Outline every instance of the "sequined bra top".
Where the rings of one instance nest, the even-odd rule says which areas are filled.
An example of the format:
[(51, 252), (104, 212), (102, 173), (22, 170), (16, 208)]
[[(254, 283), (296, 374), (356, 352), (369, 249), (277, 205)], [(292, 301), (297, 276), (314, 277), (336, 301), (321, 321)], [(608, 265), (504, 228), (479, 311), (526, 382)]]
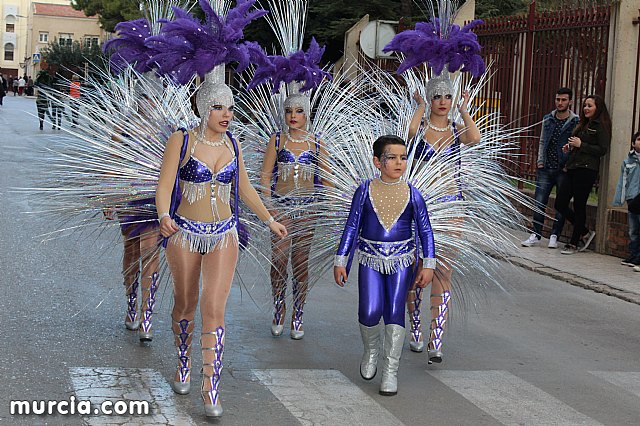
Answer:
[[(196, 141), (193, 146), (188, 161), (179, 169), (179, 177), (182, 187), (182, 195), (187, 202), (192, 204), (204, 198), (207, 192), (207, 185), (211, 190), (211, 203), (214, 214), (216, 211), (216, 203), (218, 199), (223, 203), (228, 205), (230, 201), (231, 187), (233, 181), (238, 170), (237, 159), (234, 154), (232, 159), (217, 172), (213, 172), (208, 165), (194, 156), (195, 148), (198, 142)], [(225, 143), (233, 155), (234, 151), (226, 140)]]
[(452, 122), (452, 128), (454, 139), (453, 143), (448, 146), (441, 151), (437, 151), (429, 142), (424, 140), (424, 133), (420, 134), (415, 150), (415, 158), (428, 163), (437, 153), (440, 158), (454, 161), (456, 169), (454, 177), (456, 189), (451, 188), (451, 193), (436, 198), (435, 202), (444, 202), (448, 201), (465, 200), (462, 191), (461, 162), (461, 145), (455, 122)]
[[(430, 160), (437, 152), (430, 143), (424, 140), (424, 134), (422, 134), (416, 146), (415, 158), (426, 162)], [(460, 155), (460, 142), (455, 123), (453, 121), (452, 126), (454, 138), (454, 142), (441, 151), (440, 155), (447, 157)]]
[(311, 148), (310, 140), (306, 139), (307, 149), (297, 156), (285, 147), (291, 138), (287, 138), (282, 148), (278, 150), (280, 139), (280, 131), (276, 135), (277, 165), (277, 176), (286, 182), (290, 177), (293, 177), (295, 189), (299, 189), (299, 179), (306, 181), (313, 180), (316, 172), (316, 166), (317, 162), (316, 153)]

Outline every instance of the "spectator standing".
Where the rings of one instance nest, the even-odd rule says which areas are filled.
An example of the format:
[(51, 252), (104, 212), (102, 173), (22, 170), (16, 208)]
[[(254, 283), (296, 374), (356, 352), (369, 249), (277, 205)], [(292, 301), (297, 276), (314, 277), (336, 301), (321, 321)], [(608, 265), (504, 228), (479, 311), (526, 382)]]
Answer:
[[(579, 117), (571, 109), (573, 92), (570, 88), (564, 87), (556, 91), (555, 102), (556, 109), (544, 116), (542, 124), (542, 131), (540, 136), (537, 162), (535, 200), (541, 212), (545, 212), (551, 191), (554, 187), (558, 188), (559, 179), (568, 157), (562, 150), (563, 146), (568, 143), (568, 139), (571, 135), (579, 121)], [(530, 247), (538, 244), (542, 237), (542, 230), (545, 216), (541, 213), (535, 212), (533, 216), (533, 232), (528, 239), (522, 242), (522, 246)], [(557, 239), (561, 235), (564, 224), (564, 218), (561, 213), (557, 212), (549, 239), (548, 248), (557, 249)]]
[(43, 70), (39, 74), (37, 78), (37, 85), (38, 89), (37, 93), (36, 102), (37, 112), (39, 120), (39, 129), (43, 131), (43, 126), (45, 114), (51, 117), (49, 110), (49, 100), (42, 89), (43, 88), (50, 85), (50, 79), (49, 75), (47, 71)]
[(26, 80), (22, 77), (20, 77), (18, 81), (18, 95), (21, 96), (23, 95), (26, 85)]
[(3, 104), (3, 99), (6, 95), (6, 90), (5, 86), (6, 86), (4, 78), (0, 75), (0, 106), (4, 105)]
[(74, 74), (72, 77), (72, 80), (69, 86), (69, 93), (71, 100), (71, 107), (73, 127), (77, 125), (78, 116), (79, 100), (81, 96), (81, 86), (78, 75)]
[(34, 81), (30, 75), (27, 79), (26, 94), (28, 96), (33, 96), (34, 92)]
[(62, 98), (62, 84), (57, 77), (54, 77), (53, 88), (56, 89), (52, 91), (51, 97), (49, 100), (51, 104), (51, 110), (53, 125), (52, 129), (57, 130), (61, 128), (62, 117), (64, 113), (64, 106)]
[(19, 80), (19, 78), (16, 77), (15, 79), (14, 77), (12, 83), (13, 93), (15, 97), (18, 92)]
[[(583, 102), (579, 123), (563, 149), (569, 156), (565, 167), (566, 171), (561, 177), (556, 198), (555, 207), (563, 216), (573, 224), (573, 231), (570, 242), (565, 246), (561, 253), (567, 255), (586, 250), (595, 237), (595, 231), (589, 231), (586, 227), (586, 208), (589, 195), (598, 176), (601, 157), (605, 155), (610, 145), (611, 133), (611, 121), (609, 113), (603, 98), (598, 95), (589, 95)], [(573, 210), (568, 206), (573, 198)], [(578, 250), (578, 244), (581, 240), (583, 244)]]
[(632, 137), (630, 151), (624, 160), (622, 164), (613, 204), (615, 206), (622, 206), (626, 201), (628, 208), (629, 257), (622, 260), (621, 264), (629, 266), (637, 266), (640, 272), (640, 132), (636, 132)]

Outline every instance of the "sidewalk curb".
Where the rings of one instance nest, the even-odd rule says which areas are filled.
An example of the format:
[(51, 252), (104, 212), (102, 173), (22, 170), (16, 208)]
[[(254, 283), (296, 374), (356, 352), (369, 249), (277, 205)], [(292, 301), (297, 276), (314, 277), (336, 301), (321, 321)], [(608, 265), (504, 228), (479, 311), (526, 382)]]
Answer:
[(563, 281), (575, 286), (612, 296), (628, 302), (640, 305), (640, 294), (621, 289), (606, 283), (595, 281), (545, 265), (521, 257), (513, 256), (505, 259), (508, 262), (516, 266), (559, 280)]

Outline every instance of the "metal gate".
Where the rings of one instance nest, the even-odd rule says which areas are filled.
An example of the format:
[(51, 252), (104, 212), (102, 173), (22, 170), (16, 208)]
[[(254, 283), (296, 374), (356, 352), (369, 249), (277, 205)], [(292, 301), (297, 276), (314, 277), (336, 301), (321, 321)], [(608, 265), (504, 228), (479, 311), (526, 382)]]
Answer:
[[(574, 95), (573, 111), (579, 112), (583, 98), (591, 94), (605, 95), (609, 33), (610, 6), (599, 6), (587, 9), (570, 10), (536, 13), (535, 2), (531, 4), (528, 15), (501, 17), (488, 19), (474, 30), (478, 35), (485, 61), (492, 66), (493, 76), (480, 94), (486, 108), (494, 111), (498, 108), (507, 123), (525, 127), (539, 123), (545, 114), (553, 109), (556, 90), (565, 86), (573, 89)], [(521, 158), (515, 174), (527, 179), (534, 179), (535, 174), (540, 126), (535, 126), (529, 131), (530, 136), (521, 141)]]

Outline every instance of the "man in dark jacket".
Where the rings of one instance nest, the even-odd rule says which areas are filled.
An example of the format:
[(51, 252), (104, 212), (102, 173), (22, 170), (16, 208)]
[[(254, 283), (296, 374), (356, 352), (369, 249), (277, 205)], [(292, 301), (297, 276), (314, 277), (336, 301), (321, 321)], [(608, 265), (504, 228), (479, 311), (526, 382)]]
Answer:
[[(567, 142), (579, 120), (578, 116), (570, 109), (572, 102), (572, 90), (563, 86), (556, 92), (555, 103), (556, 109), (544, 117), (542, 123), (542, 130), (540, 138), (537, 165), (535, 199), (540, 210), (545, 211), (551, 191), (558, 185), (558, 179), (567, 160), (568, 155), (562, 152), (562, 148)], [(528, 239), (522, 242), (522, 246), (530, 247), (538, 244), (541, 239), (542, 228), (544, 223), (544, 216), (536, 211), (533, 216), (533, 232)], [(556, 213), (555, 221), (552, 228), (548, 248), (557, 248), (557, 238), (561, 234), (564, 223), (564, 218), (560, 213)]]

